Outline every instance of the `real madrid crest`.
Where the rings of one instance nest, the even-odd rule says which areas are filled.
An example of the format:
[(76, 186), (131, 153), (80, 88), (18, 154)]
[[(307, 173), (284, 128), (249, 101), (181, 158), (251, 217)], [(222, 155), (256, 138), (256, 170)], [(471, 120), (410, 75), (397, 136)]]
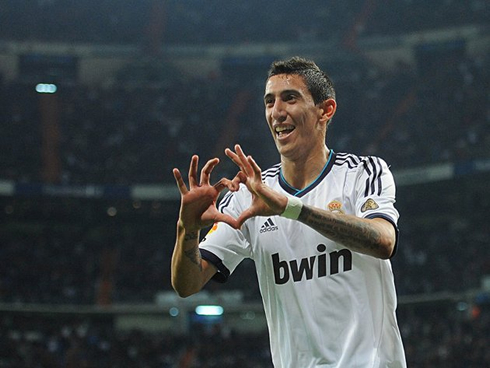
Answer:
[(334, 200), (335, 201), (331, 201), (327, 206), (328, 210), (329, 210), (334, 213), (344, 214), (344, 212), (342, 208), (342, 204), (340, 201)]

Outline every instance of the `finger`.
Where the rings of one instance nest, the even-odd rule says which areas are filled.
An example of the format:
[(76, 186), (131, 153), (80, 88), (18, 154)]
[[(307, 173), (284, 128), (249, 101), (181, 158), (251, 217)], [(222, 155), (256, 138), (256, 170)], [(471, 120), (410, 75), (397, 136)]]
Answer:
[(232, 191), (238, 191), (240, 187), (240, 183), (246, 184), (247, 178), (245, 174), (241, 171), (239, 171), (235, 177), (231, 180), (229, 184), (228, 189)]
[(247, 220), (255, 216), (255, 214), (250, 208), (245, 210), (244, 210), (236, 220), (238, 228), (242, 228), (241, 227), (245, 222)]
[(182, 195), (185, 195), (188, 191), (184, 181), (180, 172), (177, 168), (174, 168), (173, 170), (173, 174), (177, 184), (179, 190)]
[(197, 155), (193, 155), (191, 159), (191, 163), (190, 163), (188, 176), (189, 178), (189, 186), (191, 189), (197, 186), (198, 186), (197, 172), (198, 164), (199, 159)]
[(243, 151), (239, 145), (235, 145), (235, 150), (237, 151), (236, 153), (229, 149), (225, 149), (225, 154), (238, 166), (239, 166), (242, 171), (244, 170), (244, 165), (247, 164), (245, 155), (244, 155)]
[(260, 178), (261, 174), (261, 169), (254, 159), (250, 155), (249, 157), (248, 155), (247, 160), (251, 166), (255, 174), (259, 176)]
[(214, 188), (219, 192), (220, 192), (226, 188), (231, 191), (235, 192), (239, 189), (239, 185), (240, 183), (244, 183), (246, 179), (246, 176), (241, 172), (239, 172), (232, 180), (225, 178), (220, 179), (217, 183), (214, 184)]
[(246, 184), (247, 180), (247, 176), (241, 171), (239, 171), (236, 176), (232, 179), (233, 186), (237, 191), (239, 188), (239, 184), (241, 183)]
[(220, 192), (226, 188), (227, 188), (232, 191), (236, 191), (236, 190), (232, 181), (226, 178), (222, 178), (216, 183), (215, 183), (213, 187), (219, 192)]
[(234, 152), (228, 148), (225, 149), (225, 153), (242, 171), (243, 169), (243, 165), (240, 160), (239, 156)]
[(236, 144), (235, 147), (236, 152), (239, 159), (242, 164), (241, 168), (248, 177), (251, 173), (251, 167), (240, 145)]
[(229, 183), (226, 182), (230, 180), (229, 179), (223, 178), (216, 183), (212, 186), (219, 192), (220, 192), (226, 188), (229, 188)]
[(238, 144), (235, 145), (235, 150), (237, 155), (239, 158), (241, 162), (246, 162), (246, 157), (240, 145)]
[(209, 185), (210, 183), (210, 177), (211, 173), (216, 165), (220, 162), (218, 158), (214, 158), (214, 159), (209, 160), (202, 169), (201, 171), (201, 175), (200, 184), (203, 185)]
[(215, 221), (218, 222), (223, 222), (227, 224), (235, 229), (239, 229), (240, 228), (240, 224), (239, 223), (236, 219), (229, 215), (218, 212), (218, 213), (215, 218)]

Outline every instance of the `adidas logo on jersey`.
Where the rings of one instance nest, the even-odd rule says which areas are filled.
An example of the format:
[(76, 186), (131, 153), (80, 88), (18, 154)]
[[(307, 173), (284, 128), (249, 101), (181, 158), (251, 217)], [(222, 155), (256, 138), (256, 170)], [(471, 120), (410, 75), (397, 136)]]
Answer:
[(260, 233), (263, 233), (270, 232), (278, 230), (278, 226), (274, 224), (274, 223), (271, 218), (268, 218), (265, 222), (261, 227), (260, 229)]

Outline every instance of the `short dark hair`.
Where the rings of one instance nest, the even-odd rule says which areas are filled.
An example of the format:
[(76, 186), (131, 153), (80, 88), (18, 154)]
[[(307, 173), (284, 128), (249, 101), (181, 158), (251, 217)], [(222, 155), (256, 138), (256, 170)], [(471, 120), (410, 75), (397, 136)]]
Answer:
[(315, 62), (298, 56), (295, 56), (287, 60), (275, 61), (271, 64), (267, 79), (273, 76), (282, 74), (297, 75), (302, 77), (316, 105), (330, 98), (335, 99), (335, 91), (333, 83), (327, 74), (320, 69)]

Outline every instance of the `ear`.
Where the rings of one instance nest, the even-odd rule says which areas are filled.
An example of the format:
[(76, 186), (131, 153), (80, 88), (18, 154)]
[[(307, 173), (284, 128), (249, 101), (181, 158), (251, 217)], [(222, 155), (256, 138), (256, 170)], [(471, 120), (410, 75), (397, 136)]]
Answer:
[(320, 122), (327, 124), (331, 120), (334, 115), (335, 114), (337, 105), (335, 99), (331, 98), (329, 98), (320, 103), (319, 110), (320, 116), (319, 118)]

